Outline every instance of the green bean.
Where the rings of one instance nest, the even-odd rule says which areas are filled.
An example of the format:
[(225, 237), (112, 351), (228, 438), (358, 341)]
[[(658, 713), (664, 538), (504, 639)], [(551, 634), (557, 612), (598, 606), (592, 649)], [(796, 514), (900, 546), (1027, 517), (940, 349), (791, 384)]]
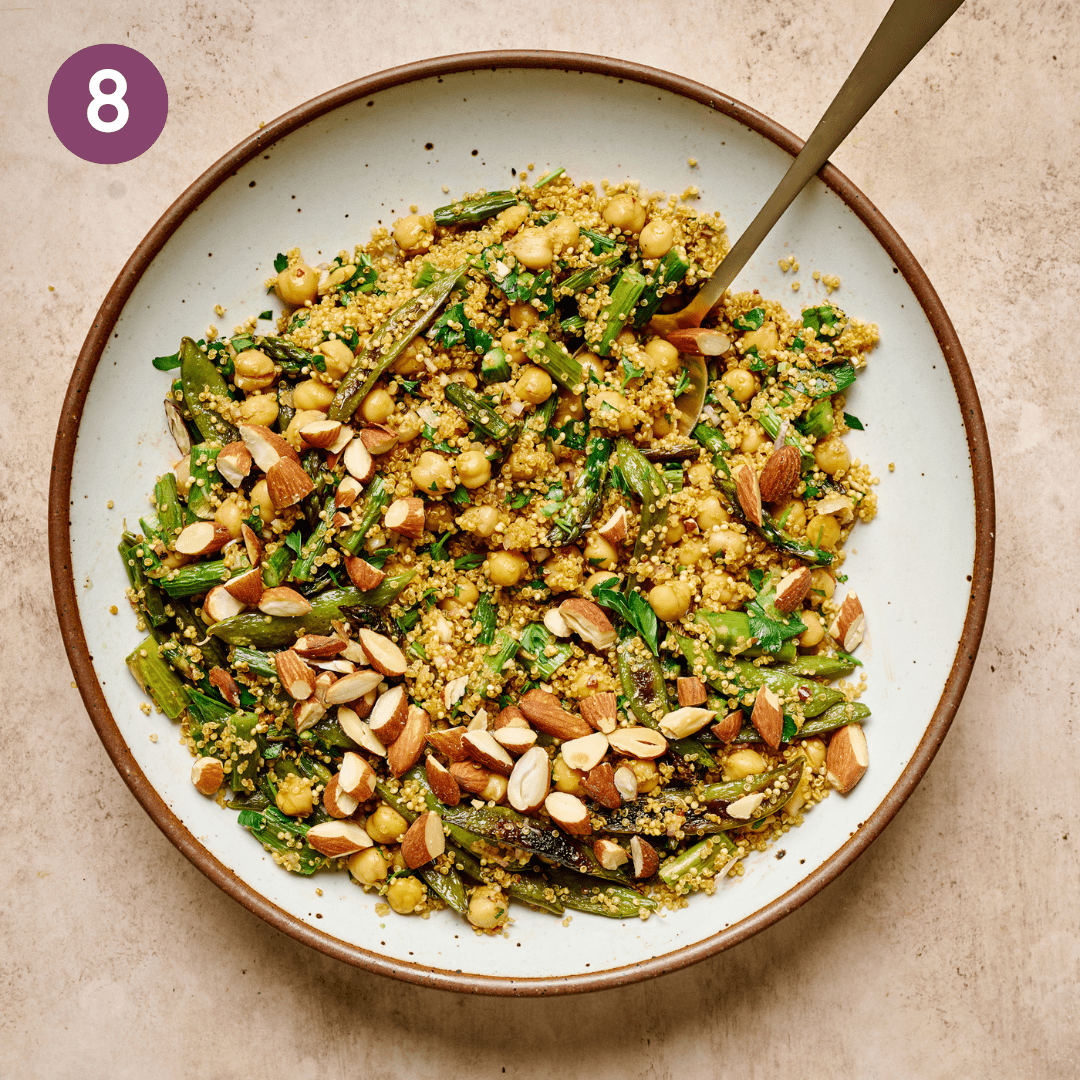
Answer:
[(659, 719), (670, 710), (665, 681), (660, 663), (640, 637), (630, 636), (620, 641), (616, 649), (617, 668), (623, 693), (632, 712), (641, 724), (654, 729), (659, 728)]

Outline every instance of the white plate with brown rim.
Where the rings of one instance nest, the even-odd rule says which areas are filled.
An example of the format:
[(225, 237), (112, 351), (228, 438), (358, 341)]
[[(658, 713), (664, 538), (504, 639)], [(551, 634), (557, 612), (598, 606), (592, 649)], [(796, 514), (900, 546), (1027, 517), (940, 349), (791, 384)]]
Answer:
[[(985, 619), (992, 573), (994, 505), (990, 453), (977, 395), (955, 332), (926, 276), (884, 217), (831, 165), (803, 192), (735, 283), (796, 308), (825, 295), (811, 272), (839, 275), (843, 287), (833, 297), (848, 313), (879, 324), (882, 339), (848, 401), (866, 427), (849, 435), (851, 451), (881, 475), (878, 517), (853, 533), (846, 570), (858, 588), (870, 629), (861, 653), (868, 679), (870, 769), (850, 796), (828, 798), (776, 847), (746, 860), (746, 872), (677, 912), (626, 922), (579, 915), (568, 922), (516, 906), (508, 938), (479, 936), (449, 911), (424, 920), (376, 914), (376, 900), (338, 873), (299, 878), (281, 871), (228, 812), (196, 794), (189, 781), (190, 756), (164, 717), (140, 712), (141, 694), (123, 662), (138, 638), (131, 618), (107, 615), (110, 603), (122, 603), (126, 580), (116, 549), (122, 520), (137, 521), (154, 480), (178, 456), (162, 420), (163, 377), (148, 361), (214, 321), (230, 325), (269, 306), (262, 284), (278, 250), (332, 254), (417, 206), (431, 209), (452, 194), (512, 185), (512, 168), (564, 166), (576, 180), (635, 179), (649, 190), (700, 189), (700, 206), (719, 211), (736, 237), (772, 189), (802, 143), (785, 129), (728, 96), (670, 74), (628, 63), (577, 54), (496, 52), (442, 58), (395, 69), (341, 87), (286, 114), (234, 148), (184, 192), (139, 245), (110, 291), (78, 358), (57, 433), (50, 498), (50, 547), (56, 604), (70, 660), (91, 719), (124, 780), (161, 830), (211, 881), (268, 922), (314, 948), (363, 968), (428, 986), (496, 994), (548, 994), (611, 987), (676, 969), (732, 946), (791, 912), (840, 874), (878, 835), (918, 783), (946, 733), (968, 680)], [(795, 295), (777, 260), (795, 253), (803, 289)], [(919, 523), (930, 520), (943, 541), (927, 548)]]

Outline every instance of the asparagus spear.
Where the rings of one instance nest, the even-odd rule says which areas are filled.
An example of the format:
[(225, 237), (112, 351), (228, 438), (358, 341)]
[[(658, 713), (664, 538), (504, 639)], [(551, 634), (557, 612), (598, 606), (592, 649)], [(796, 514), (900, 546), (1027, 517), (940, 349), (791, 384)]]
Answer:
[(118, 547), (130, 584), (149, 623), (154, 627), (162, 626), (169, 621), (160, 589), (148, 579), (142, 555), (143, 546), (132, 533), (125, 532)]
[(561, 297), (575, 295), (594, 285), (608, 280), (618, 267), (621, 261), (621, 255), (612, 255), (602, 260), (594, 266), (584, 268), (570, 275), (555, 286), (556, 296)]
[(610, 300), (600, 313), (599, 320), (603, 328), (594, 350), (598, 355), (607, 356), (617, 336), (634, 315), (635, 307), (646, 286), (646, 279), (640, 272), (632, 268), (627, 268), (620, 275), (610, 293)]
[(177, 720), (187, 708), (188, 701), (183, 682), (160, 654), (158, 644), (153, 637), (147, 637), (126, 659), (127, 666), (144, 692), (150, 695), (156, 704), (169, 719)]
[(194, 423), (205, 440), (217, 439), (223, 445), (236, 440), (238, 436), (237, 428), (212, 408), (211, 397), (231, 399), (231, 391), (224, 378), (209, 358), (202, 352), (191, 338), (184, 337), (180, 349), (180, 376), (185, 404), (192, 416)]
[(259, 748), (254, 734), (259, 718), (255, 713), (234, 713), (229, 717), (227, 722), (230, 739), (229, 756), (232, 760), (233, 766), (229, 778), (231, 790), (239, 792), (254, 789), (257, 776), (259, 757)]
[(658, 875), (667, 885), (681, 892), (680, 884), (690, 880), (712, 875), (721, 866), (727, 863), (736, 853), (736, 846), (725, 833), (716, 833), (692, 846), (682, 853), (666, 861), (659, 869)]
[(172, 597), (185, 597), (203, 593), (239, 574), (245, 572), (248, 567), (241, 567), (231, 572), (226, 566), (224, 559), (216, 559), (188, 565), (168, 572), (161, 580), (161, 587)]
[(220, 482), (220, 477), (216, 469), (216, 459), (221, 446), (203, 443), (191, 448), (189, 469), (192, 482), (187, 494), (187, 504), (189, 512), (201, 520), (212, 520), (217, 510), (211, 499), (211, 491), (215, 484)]
[(585, 388), (585, 377), (582, 365), (561, 346), (557, 344), (543, 331), (538, 330), (531, 333), (525, 341), (523, 348), (530, 360), (547, 372), (554, 381), (572, 393), (583, 393)]
[(690, 264), (684, 253), (676, 248), (672, 248), (646, 280), (646, 285), (641, 295), (633, 321), (635, 327), (642, 327), (652, 319), (659, 307), (664, 295), (674, 290), (687, 274)]
[(669, 490), (665, 480), (659, 475), (656, 469), (628, 439), (620, 438), (617, 444), (620, 473), (633, 494), (641, 501), (640, 525), (632, 556), (634, 560), (640, 560), (656, 554), (664, 545), (668, 514), (667, 510)]
[(479, 374), (480, 381), (486, 384), (498, 383), (508, 381), (511, 377), (511, 372), (505, 351), (500, 347), (496, 346), (488, 351), (483, 357)]
[(564, 509), (561, 514), (552, 518), (553, 527), (546, 538), (549, 546), (555, 547), (572, 543), (588, 528), (601, 499), (604, 485), (610, 466), (613, 443), (611, 439), (601, 436), (592, 436), (587, 445), (586, 459), (576, 477), (569, 498), (563, 503)]
[(273, 588), (281, 585), (286, 580), (293, 562), (291, 550), (282, 542), (275, 551), (263, 559), (262, 566), (262, 575), (264, 586), (268, 588)]
[(270, 680), (278, 678), (275, 662), (272, 655), (264, 652), (243, 646), (235, 646), (232, 651), (229, 665), (238, 670), (245, 669)]
[(163, 533), (168, 538), (166, 544), (170, 543), (187, 522), (184, 509), (179, 500), (175, 474), (170, 471), (157, 478), (155, 485), (155, 494), (154, 501), (157, 514)]
[(469, 199), (457, 201), (435, 209), (433, 214), (436, 226), (445, 226), (480, 223), (494, 216), (503, 210), (515, 205), (520, 201), (517, 193), (508, 190), (492, 191)]
[(262, 336), (255, 339), (254, 346), (281, 366), (283, 371), (292, 375), (299, 375), (304, 367), (325, 370), (325, 361), (319, 356), (295, 345), (280, 337), (272, 336)]
[(390, 503), (392, 490), (381, 473), (372, 480), (366, 491), (359, 521), (350, 532), (339, 534), (336, 541), (340, 547), (350, 554), (355, 554), (371, 527), (380, 519), (381, 511)]
[(468, 422), (494, 441), (499, 442), (507, 438), (511, 430), (507, 423), (482, 396), (461, 383), (451, 383), (446, 386), (444, 391), (446, 399), (462, 412)]
[(311, 581), (314, 576), (316, 559), (324, 554), (327, 544), (327, 534), (334, 511), (335, 503), (335, 493), (331, 492), (325, 499), (322, 514), (317, 525), (309, 538), (301, 547), (299, 556), (293, 564), (290, 575), (292, 580), (304, 582)]

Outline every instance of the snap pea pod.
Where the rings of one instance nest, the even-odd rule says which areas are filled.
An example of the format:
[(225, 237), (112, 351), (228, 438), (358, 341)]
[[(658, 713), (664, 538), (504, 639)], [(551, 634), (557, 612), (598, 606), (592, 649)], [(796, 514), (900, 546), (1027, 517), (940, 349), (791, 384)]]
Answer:
[(327, 634), (332, 628), (331, 621), (342, 618), (342, 606), (362, 605), (370, 607), (385, 607), (411, 582), (417, 573), (415, 568), (388, 577), (375, 589), (363, 592), (353, 587), (330, 589), (311, 599), (312, 610), (301, 616), (269, 616), (245, 613), (215, 623), (208, 631), (212, 636), (230, 644), (250, 646), (259, 649), (288, 647), (300, 633)]
[(685, 880), (710, 875), (733, 858), (737, 850), (735, 845), (725, 833), (715, 833), (662, 864), (658, 872), (659, 878), (672, 888), (678, 889), (679, 883)]
[(265, 588), (273, 588), (281, 585), (288, 575), (293, 562), (291, 550), (282, 542), (271, 554), (265, 557), (262, 563), (262, 577)]
[(193, 564), (169, 571), (160, 580), (160, 585), (169, 596), (174, 598), (191, 596), (206, 592), (210, 589), (249, 569), (246, 565), (232, 569), (227, 568), (224, 559), (216, 559)]
[[(755, 643), (756, 639), (751, 635), (749, 616), (744, 612), (733, 611), (717, 612), (699, 610), (695, 613), (694, 620), (708, 629), (710, 642), (715, 649), (737, 655), (753, 657), (762, 655), (763, 650)], [(793, 661), (796, 657), (796, 643), (792, 640), (787, 640), (776, 652), (771, 654), (784, 661)]]
[(532, 362), (543, 369), (558, 384), (572, 393), (581, 394), (585, 388), (585, 377), (582, 365), (561, 346), (553, 341), (545, 332), (537, 330), (531, 333), (524, 343), (523, 350)]
[(230, 657), (230, 666), (238, 670), (247, 670), (268, 679), (277, 679), (278, 676), (274, 659), (271, 654), (243, 646), (235, 646), (232, 650)]
[(565, 907), (586, 913), (621, 919), (637, 917), (642, 911), (653, 911), (659, 907), (657, 901), (638, 892), (629, 886), (613, 884), (599, 885), (585, 881), (579, 875), (553, 867), (544, 871), (555, 887), (555, 894)]
[(683, 251), (673, 247), (663, 258), (653, 272), (647, 277), (645, 287), (638, 302), (633, 321), (634, 327), (640, 327), (649, 322), (656, 313), (665, 294), (669, 293), (682, 282), (688, 272), (690, 264)]
[(659, 719), (670, 710), (670, 706), (661, 664), (641, 638), (635, 635), (629, 635), (619, 642), (616, 649), (617, 668), (623, 693), (632, 712), (641, 724), (654, 729), (659, 728)]
[[(871, 716), (871, 711), (866, 705), (856, 702), (842, 702), (832, 706), (819, 715), (806, 720), (797, 733), (795, 739), (812, 737), (830, 732), (852, 723), (861, 723)], [(761, 741), (755, 730), (756, 739)], [(744, 733), (740, 732), (737, 742)]]
[(294, 872), (307, 876), (328, 865), (330, 860), (318, 853), (305, 842), (298, 847), (279, 836), (283, 831), (301, 839), (307, 836), (308, 827), (281, 813), (271, 806), (261, 813), (251, 810), (241, 810), (238, 815), (238, 823), (249, 830), (252, 834), (265, 848), (288, 857), (281, 865)]
[(351, 531), (339, 534), (337, 538), (338, 545), (354, 556), (368, 532), (380, 517), (382, 509), (389, 505), (392, 490), (380, 473), (371, 482), (366, 491), (358, 522)]
[(289, 577), (295, 581), (307, 582), (313, 580), (316, 560), (325, 553), (327, 545), (327, 534), (334, 511), (335, 501), (335, 492), (326, 497), (323, 507), (323, 511), (314, 530), (308, 539), (301, 547), (299, 556), (293, 564)]
[(151, 627), (160, 627), (169, 621), (161, 591), (148, 577), (141, 556), (141, 545), (133, 534), (125, 532), (118, 547), (130, 584)]
[(617, 446), (620, 473), (631, 491), (641, 501), (640, 524), (632, 555), (635, 560), (649, 557), (657, 553), (664, 544), (668, 514), (668, 486), (655, 467), (629, 440), (620, 437)]
[(635, 307), (646, 287), (646, 278), (635, 268), (627, 268), (619, 276), (610, 292), (610, 298), (597, 319), (604, 327), (594, 349), (599, 356), (607, 356), (618, 335), (634, 315)]
[(497, 414), (492, 406), (480, 395), (462, 383), (451, 383), (446, 386), (444, 391), (446, 399), (462, 412), (468, 422), (494, 441), (499, 442), (507, 438), (511, 432), (510, 425)]
[(328, 411), (328, 418), (347, 423), (363, 399), (417, 335), (427, 329), (434, 320), (440, 307), (464, 276), (467, 266), (463, 266), (444, 272), (417, 295), (400, 306), (375, 331), (364, 351), (356, 360), (342, 381)]
[(798, 676), (836, 678), (850, 674), (857, 666), (861, 666), (857, 660), (847, 654), (835, 655), (816, 655), (798, 656), (789, 662), (773, 665), (773, 670), (786, 672)]
[(687, 737), (670, 743), (671, 750), (691, 763), (695, 763), (705, 769), (713, 769), (717, 767), (717, 763), (698, 737)]
[(220, 484), (221, 479), (216, 469), (216, 458), (221, 448), (217, 445), (202, 443), (192, 448), (189, 459), (189, 469), (192, 483), (188, 491), (187, 500), (188, 511), (201, 521), (213, 519), (217, 509), (211, 498), (211, 491), (215, 484)]
[[(499, 885), (506, 890), (510, 896), (541, 910), (554, 914), (561, 915), (565, 910), (562, 904), (549, 898), (547, 894), (553, 890), (546, 880), (538, 875), (519, 871), (513, 872), (509, 885)], [(485, 874), (479, 859), (465, 851), (454, 847), (447, 849), (452, 853), (456, 868), (479, 883), (485, 884), (494, 883), (495, 879), (489, 874)]]
[[(437, 797), (429, 784), (424, 767), (416, 765), (402, 777), (404, 783), (413, 782), (418, 786), (429, 809), (438, 813), (443, 820), (444, 828), (451, 841), (466, 852), (472, 853), (481, 852), (492, 848), (490, 841), (485, 837), (449, 820), (444, 813), (447, 808)], [(379, 785), (383, 781), (376, 784), (376, 790), (381, 792)]]
[(565, 509), (563, 513), (552, 518), (553, 527), (547, 535), (548, 545), (555, 547), (573, 543), (588, 528), (601, 500), (604, 484), (611, 464), (612, 440), (602, 436), (593, 436), (589, 439), (585, 460), (575, 479), (572, 491), (564, 504)]
[(439, 226), (447, 226), (465, 224), (475, 224), (486, 220), (521, 201), (517, 193), (509, 190), (499, 190), (452, 203), (435, 209), (433, 213), (435, 224)]
[(216, 439), (223, 445), (239, 439), (237, 428), (213, 409), (212, 402), (201, 399), (203, 395), (227, 399), (231, 398), (231, 391), (223, 376), (206, 354), (202, 352), (191, 338), (184, 337), (180, 349), (180, 378), (185, 404), (204, 441)]
[(177, 720), (186, 709), (188, 702), (183, 682), (165, 659), (161, 656), (158, 644), (153, 637), (147, 637), (126, 659), (127, 666), (143, 691), (149, 695), (155, 703), (170, 720)]

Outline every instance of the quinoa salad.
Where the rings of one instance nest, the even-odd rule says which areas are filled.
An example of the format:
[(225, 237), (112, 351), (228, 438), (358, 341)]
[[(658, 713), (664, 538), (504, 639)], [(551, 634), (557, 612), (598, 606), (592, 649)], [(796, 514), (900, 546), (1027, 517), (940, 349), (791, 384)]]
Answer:
[[(833, 790), (846, 795), (869, 767), (857, 649), (866, 627), (861, 601), (842, 570), (850, 531), (875, 517), (877, 478), (847, 451), (843, 435), (863, 424), (844, 408), (878, 333), (828, 300), (794, 313), (756, 293), (728, 293), (699, 328), (663, 332), (662, 314), (682, 309), (728, 251), (721, 218), (633, 185), (575, 183), (560, 169), (509, 190), (470, 194), (428, 213), (414, 212), (349, 251), (278, 253), (267, 287), (281, 302), (222, 336), (213, 328), (153, 364), (171, 373), (164, 410), (181, 459), (156, 481), (146, 516), (119, 543), (142, 640), (127, 659), (130, 671), (192, 752), (192, 798), (214, 798), (287, 873), (342, 871), (378, 898), (375, 911), (422, 915), (450, 907), (480, 932), (503, 933), (517, 902), (547, 912), (642, 918), (743, 873), (743, 857), (778, 840)], [(708, 379), (695, 389), (687, 368), (692, 358)]]

